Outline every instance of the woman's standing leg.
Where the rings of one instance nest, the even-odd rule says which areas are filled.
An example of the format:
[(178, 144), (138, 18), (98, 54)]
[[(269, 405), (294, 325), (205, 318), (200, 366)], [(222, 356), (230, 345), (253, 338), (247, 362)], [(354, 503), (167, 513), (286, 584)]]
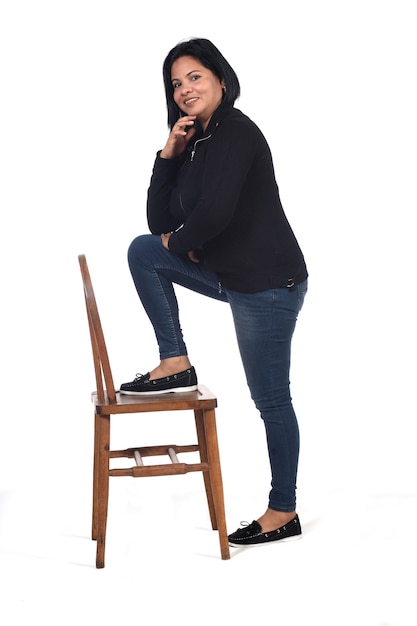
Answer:
[(267, 512), (258, 520), (264, 532), (268, 532), (286, 523), (294, 517), (296, 501), (296, 485), (299, 449), (299, 433), (297, 420), (292, 404), (289, 375), (290, 370), (291, 342), (298, 314), (301, 309), (307, 288), (307, 281), (290, 289), (275, 289), (253, 294), (242, 294), (226, 290), (232, 310), (239, 347), (251, 396), (264, 421), (272, 476)]

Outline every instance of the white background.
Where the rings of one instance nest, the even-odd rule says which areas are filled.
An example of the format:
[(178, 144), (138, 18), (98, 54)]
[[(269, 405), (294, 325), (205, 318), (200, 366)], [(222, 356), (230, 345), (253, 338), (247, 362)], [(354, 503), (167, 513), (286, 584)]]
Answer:
[[(276, 623), (372, 626), (415, 626), (417, 617), (414, 597), (417, 519), (415, 395), (416, 305), (414, 292), (416, 183), (416, 24), (412, 0), (322, 0), (190, 3), (95, 0), (0, 1), (1, 316), (0, 565), (2, 611), (8, 611), (7, 626), (35, 621), (46, 624), (146, 621), (151, 624), (208, 624), (220, 619), (245, 626), (267, 619)], [(97, 572), (90, 526), (93, 374), (77, 255), (85, 252), (91, 269), (117, 385), (153, 367), (159, 358), (153, 332), (141, 308), (128, 271), (125, 252), (132, 238), (146, 231), (145, 200), (153, 159), (168, 134), (161, 68), (168, 49), (189, 36), (209, 37), (221, 50), (239, 75), (243, 95), (236, 104), (262, 128), (271, 146), (283, 204), (309, 265), (310, 288), (293, 343), (292, 392), (302, 434), (297, 508), (305, 531), (303, 541), (234, 553), (230, 562), (220, 561), (216, 533), (211, 533), (200, 476), (144, 481), (112, 481), (106, 568)], [(201, 380), (217, 394), (219, 405), (217, 416), (229, 532), (264, 513), (269, 489), (269, 472), (263, 426), (248, 396), (228, 307), (178, 289), (183, 326), (190, 355)], [(176, 444), (188, 433), (188, 416), (180, 426), (161, 416), (145, 422), (127, 421), (116, 429), (117, 442), (136, 429), (140, 445), (166, 426)]]

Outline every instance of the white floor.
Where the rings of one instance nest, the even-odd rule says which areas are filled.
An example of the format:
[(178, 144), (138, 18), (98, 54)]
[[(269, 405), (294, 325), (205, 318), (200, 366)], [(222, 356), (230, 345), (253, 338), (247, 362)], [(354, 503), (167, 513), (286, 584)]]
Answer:
[[(339, 455), (329, 454), (305, 433), (303, 445), (306, 451), (300, 464), (299, 513), (304, 532), (302, 540), (243, 550), (231, 549), (231, 561), (220, 560), (217, 534), (210, 527), (201, 475), (152, 479), (112, 479), (105, 569), (95, 570), (95, 544), (90, 540), (91, 482), (90, 434), (87, 424), (78, 434), (79, 444), (71, 454), (68, 446), (78, 439), (72, 433), (62, 445), (63, 456), (59, 467), (58, 451), (51, 446), (48, 462), (37, 464), (29, 457), (18, 459), (18, 479), (0, 494), (0, 576), (2, 593), (1, 610), (7, 617), (6, 626), (20, 626), (34, 622), (46, 625), (126, 622), (177, 625), (210, 624), (227, 620), (247, 626), (272, 617), (274, 622), (302, 626), (312, 623), (328, 626), (416, 626), (415, 580), (417, 493), (369, 488), (370, 465), (362, 465), (362, 457), (339, 449)], [(245, 519), (250, 521), (263, 510), (268, 477), (261, 430), (254, 421), (250, 441), (252, 452), (239, 447), (248, 444), (246, 437), (235, 436), (233, 424), (226, 425), (227, 400), (223, 410), (218, 409), (218, 418), (228, 525), (231, 532)], [(178, 436), (182, 442), (188, 434), (186, 427)], [(324, 426), (319, 418), (315, 426)]]
[[(114, 620), (178, 625), (207, 624), (226, 618), (248, 626), (267, 616), (276, 615), (277, 623), (376, 626), (415, 626), (417, 618), (415, 594), (416, 518), (417, 496), (386, 494), (355, 494), (342, 491), (329, 494), (314, 506), (299, 506), (305, 534), (301, 541), (243, 550), (232, 549), (231, 561), (220, 561), (216, 534), (210, 530), (201, 493), (194, 480), (185, 480), (185, 487), (172, 480), (175, 496), (170, 495), (158, 484), (153, 495), (148, 488), (126, 486), (113, 489), (105, 570), (94, 569), (94, 544), (89, 538), (88, 504), (84, 489), (74, 490), (68, 507), (56, 486), (50, 492), (20, 491), (3, 494), (1, 504), (3, 513), (0, 570), (3, 615), (7, 615), (7, 626), (35, 623), (45, 624), (96, 623), (111, 624)], [(362, 513), (356, 520), (346, 520), (346, 501), (355, 501)]]

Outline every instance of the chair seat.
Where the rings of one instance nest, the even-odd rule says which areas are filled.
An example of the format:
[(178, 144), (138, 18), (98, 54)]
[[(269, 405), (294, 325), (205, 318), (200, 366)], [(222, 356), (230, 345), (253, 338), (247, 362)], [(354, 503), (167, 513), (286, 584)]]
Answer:
[(98, 414), (112, 414), (146, 412), (197, 409), (217, 408), (217, 399), (209, 389), (203, 385), (198, 385), (198, 389), (195, 391), (168, 393), (155, 395), (143, 396), (121, 394), (117, 392), (115, 401), (111, 401), (106, 392), (103, 402), (98, 397), (97, 391), (92, 393), (92, 400), (96, 408)]

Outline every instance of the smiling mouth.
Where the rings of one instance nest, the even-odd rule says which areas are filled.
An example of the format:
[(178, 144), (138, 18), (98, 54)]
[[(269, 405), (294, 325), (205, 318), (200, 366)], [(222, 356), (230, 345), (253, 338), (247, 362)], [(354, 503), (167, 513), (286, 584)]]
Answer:
[(191, 104), (192, 103), (198, 100), (197, 99), (196, 97), (193, 98), (191, 98), (185, 101), (184, 102), (185, 105)]

